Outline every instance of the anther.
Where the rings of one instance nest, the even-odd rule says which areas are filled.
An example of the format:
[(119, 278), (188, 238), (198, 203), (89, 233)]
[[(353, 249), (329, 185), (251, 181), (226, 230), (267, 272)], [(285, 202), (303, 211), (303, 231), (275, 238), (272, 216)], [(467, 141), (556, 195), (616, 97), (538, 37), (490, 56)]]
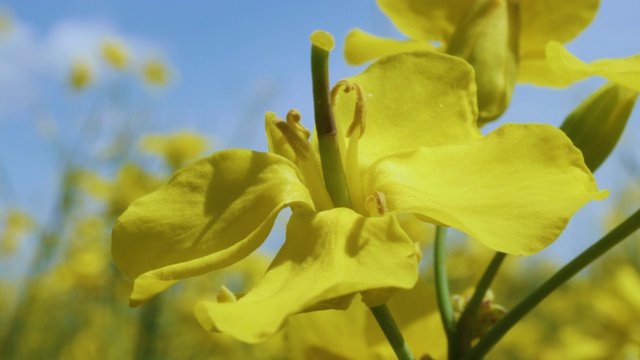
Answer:
[(307, 140), (309, 139), (311, 135), (309, 131), (300, 123), (301, 117), (300, 112), (296, 109), (290, 109), (286, 116), (286, 120), (289, 125), (294, 129), (302, 134), (305, 138)]
[(372, 195), (368, 196), (365, 203), (365, 207), (371, 216), (372, 215), (376, 214), (380, 216), (385, 214), (388, 210), (386, 206), (386, 202), (385, 197), (383, 193), (378, 191), (374, 191)]
[[(274, 124), (276, 127), (282, 134), (298, 158), (303, 161), (307, 160), (307, 155), (310, 150), (308, 141), (303, 138), (296, 128), (297, 126), (291, 124), (280, 119), (274, 119)], [(287, 118), (290, 118), (289, 113)]]
[(366, 125), (366, 98), (363, 87), (357, 83), (351, 83), (346, 80), (340, 80), (335, 85), (331, 91), (331, 99), (332, 105), (334, 107), (338, 93), (342, 89), (344, 93), (348, 93), (355, 89), (356, 93), (356, 101), (353, 120), (346, 131), (346, 136), (350, 137), (359, 126), (360, 130), (359, 137), (363, 136)]

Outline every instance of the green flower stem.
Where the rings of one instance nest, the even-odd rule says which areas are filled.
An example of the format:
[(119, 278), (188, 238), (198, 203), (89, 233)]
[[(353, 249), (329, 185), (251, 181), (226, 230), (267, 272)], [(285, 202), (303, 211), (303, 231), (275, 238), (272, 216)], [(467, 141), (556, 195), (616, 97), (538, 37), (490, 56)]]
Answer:
[(482, 276), (477, 285), (475, 291), (458, 320), (454, 336), (450, 338), (449, 355), (449, 359), (460, 359), (464, 354), (470, 350), (474, 326), (481, 305), (485, 295), (506, 256), (506, 253), (497, 252)]
[(456, 325), (454, 318), (454, 314), (452, 306), (447, 279), (446, 264), (446, 249), (445, 245), (446, 235), (446, 227), (440, 226), (436, 226), (436, 233), (434, 253), (434, 264), (435, 282), (437, 295), (437, 299), (443, 325), (448, 338), (450, 338), (455, 332)]
[(556, 289), (598, 258), (627, 237), (640, 228), (640, 208), (621, 224), (607, 234), (556, 273), (528, 296), (515, 307), (503, 318), (484, 336), (480, 340), (466, 355), (465, 359), (481, 359), (507, 332), (513, 326), (532, 309)]
[(371, 308), (370, 309), (383, 332), (399, 360), (413, 360), (414, 358), (410, 350), (396, 324), (387, 306), (385, 304)]
[(331, 104), (330, 95), (328, 66), (329, 56), (329, 51), (316, 45), (312, 45), (311, 62), (315, 116), (315, 124), (318, 140), (322, 167), (325, 184), (333, 202), (336, 207), (351, 207), (348, 188), (339, 148), (337, 136), (337, 130)]
[(143, 305), (139, 314), (139, 321), (138, 336), (136, 344), (136, 359), (148, 360), (156, 359), (158, 355), (158, 338), (160, 327), (159, 320), (162, 310), (162, 297), (156, 296)]

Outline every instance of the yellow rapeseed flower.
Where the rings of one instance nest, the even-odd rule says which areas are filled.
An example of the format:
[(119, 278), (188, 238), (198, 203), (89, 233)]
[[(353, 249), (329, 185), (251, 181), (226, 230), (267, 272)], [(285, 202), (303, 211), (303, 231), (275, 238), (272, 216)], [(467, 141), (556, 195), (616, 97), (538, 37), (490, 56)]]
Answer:
[(291, 110), (284, 121), (269, 111), (265, 118), (269, 152), (234, 149), (219, 151), (176, 172), (165, 186), (133, 202), (116, 223), (112, 234), (112, 254), (118, 266), (135, 281), (129, 304), (136, 306), (152, 298), (180, 280), (224, 268), (250, 255), (265, 241), (281, 209), (292, 208), (284, 243), (261, 280), (242, 298), (224, 291), (218, 302), (205, 300), (196, 307), (197, 318), (205, 329), (227, 333), (245, 342), (258, 342), (279, 331), (291, 315), (309, 311), (347, 308), (358, 292), (368, 307), (383, 305), (398, 289), (412, 289), (418, 278), (419, 250), (398, 223), (396, 214), (417, 214), (421, 220), (455, 227), (496, 251), (525, 256), (538, 252), (558, 238), (573, 213), (590, 201), (608, 195), (597, 187), (580, 154), (563, 132), (552, 126), (537, 124), (506, 124), (484, 137), (477, 127), (477, 100), (473, 69), (466, 61), (453, 56), (427, 52), (398, 54), (376, 62), (359, 75), (337, 83), (328, 100), (335, 112), (335, 139), (344, 156), (335, 159), (343, 164), (351, 207), (335, 206), (323, 179), (317, 139), (301, 124), (299, 112)]
[(93, 70), (90, 64), (86, 61), (82, 60), (78, 60), (73, 63), (69, 77), (69, 84), (74, 90), (81, 91), (93, 81)]
[(150, 58), (145, 61), (143, 65), (142, 72), (143, 78), (146, 83), (153, 86), (166, 86), (169, 81), (169, 70), (165, 62), (158, 58)]
[(142, 151), (162, 157), (165, 161), (174, 171), (185, 165), (189, 162), (198, 158), (208, 149), (208, 142), (206, 138), (196, 133), (187, 131), (180, 131), (175, 133), (166, 135), (156, 134), (146, 135), (140, 142), (140, 146)]
[(14, 251), (19, 246), (20, 238), (33, 228), (34, 222), (29, 215), (24, 212), (16, 210), (11, 210), (6, 215), (3, 226), (1, 227), (2, 231), (0, 231), (0, 248), (4, 254)]
[(102, 55), (107, 62), (116, 69), (121, 70), (125, 69), (129, 63), (129, 52), (127, 48), (123, 42), (119, 40), (115, 39), (111, 39), (104, 41), (101, 47)]

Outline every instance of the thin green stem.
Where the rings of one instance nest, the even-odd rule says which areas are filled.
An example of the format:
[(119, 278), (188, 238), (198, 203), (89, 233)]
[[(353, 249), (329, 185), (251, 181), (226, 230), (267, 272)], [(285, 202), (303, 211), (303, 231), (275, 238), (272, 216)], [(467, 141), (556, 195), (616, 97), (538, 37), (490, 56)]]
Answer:
[(446, 267), (446, 249), (445, 245), (446, 235), (446, 227), (440, 226), (436, 226), (436, 233), (434, 253), (434, 266), (435, 282), (437, 295), (437, 299), (443, 325), (448, 338), (449, 338), (454, 334), (456, 325), (454, 318), (454, 314), (448, 285)]
[(371, 308), (370, 309), (383, 332), (396, 355), (399, 360), (414, 360), (414, 357), (404, 339), (387, 306), (385, 304)]
[(473, 337), (473, 330), (483, 299), (502, 263), (506, 256), (506, 253), (497, 252), (482, 276), (477, 285), (475, 291), (461, 315), (457, 323), (454, 335), (450, 340), (450, 346), (449, 359), (460, 359), (464, 354), (470, 350)]
[(336, 125), (331, 105), (330, 95), (328, 65), (329, 57), (329, 51), (314, 44), (312, 45), (311, 62), (316, 131), (317, 135), (325, 186), (330, 195), (333, 202), (336, 207), (351, 207), (349, 193), (338, 142)]
[(516, 323), (552, 292), (602, 255), (640, 228), (640, 208), (621, 224), (607, 234), (565, 266), (518, 304), (487, 333), (481, 339), (466, 355), (465, 359), (481, 359)]

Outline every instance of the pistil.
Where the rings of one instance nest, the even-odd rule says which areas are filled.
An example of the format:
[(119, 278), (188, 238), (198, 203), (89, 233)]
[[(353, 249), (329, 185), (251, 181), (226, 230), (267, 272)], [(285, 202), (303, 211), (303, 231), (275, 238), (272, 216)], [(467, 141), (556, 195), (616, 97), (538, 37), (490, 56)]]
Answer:
[(329, 53), (333, 48), (334, 42), (331, 35), (322, 31), (316, 31), (311, 36), (312, 47), (311, 56), (311, 62), (313, 85), (313, 91), (315, 115), (315, 122), (324, 181), (327, 190), (335, 206), (351, 208), (351, 201), (338, 141), (338, 134), (330, 99), (328, 65)]

